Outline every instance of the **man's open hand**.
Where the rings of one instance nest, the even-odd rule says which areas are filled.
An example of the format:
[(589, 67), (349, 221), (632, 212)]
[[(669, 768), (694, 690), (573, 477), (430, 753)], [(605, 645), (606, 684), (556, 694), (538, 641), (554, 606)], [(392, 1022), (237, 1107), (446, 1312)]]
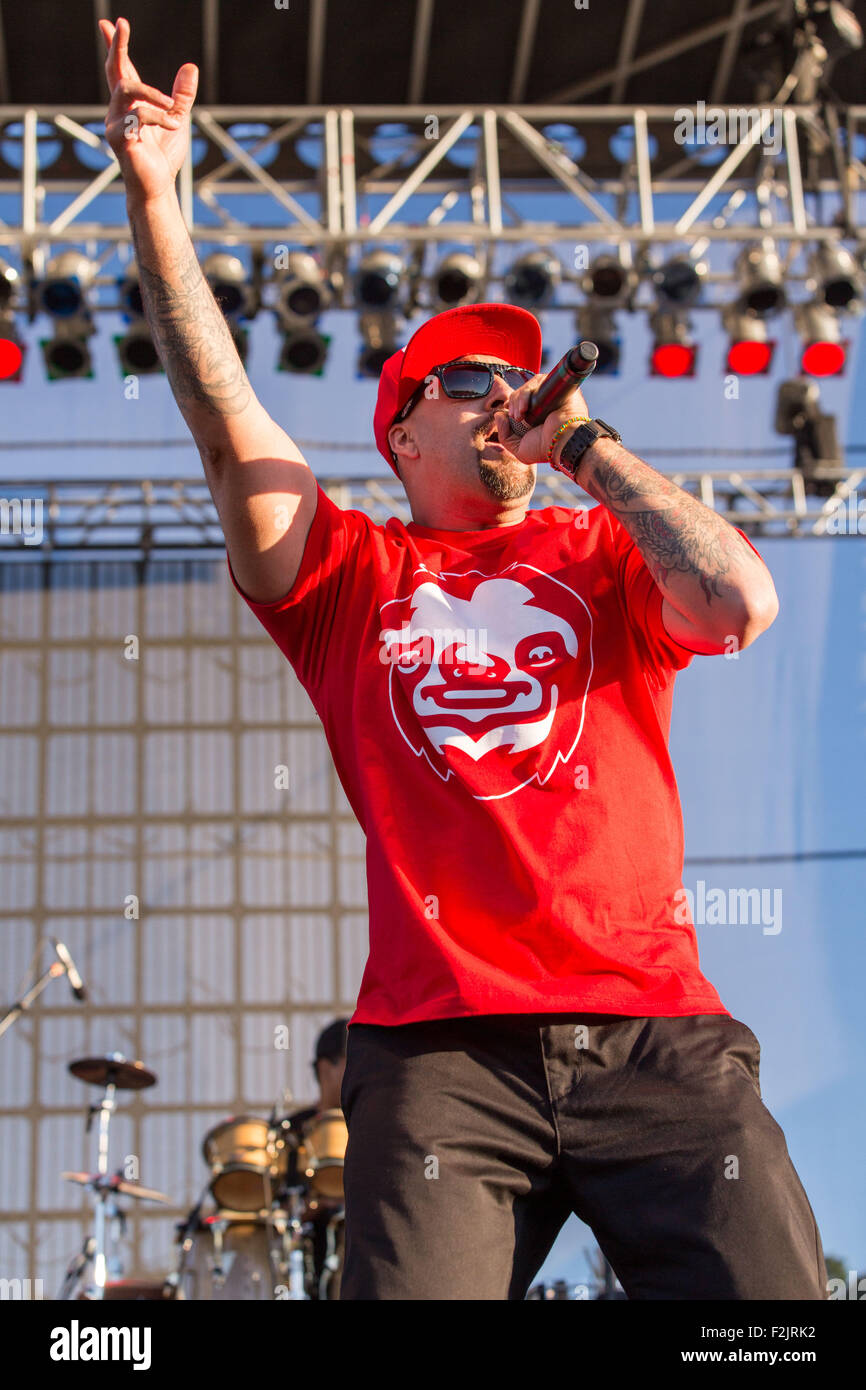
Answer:
[(105, 69), (110, 91), (110, 100), (105, 123), (106, 137), (119, 162), (128, 193), (147, 201), (158, 198), (173, 189), (176, 176), (185, 158), (189, 140), (189, 114), (195, 99), (199, 69), (192, 63), (183, 64), (177, 72), (170, 96), (142, 82), (128, 52), (130, 26), (126, 19), (118, 18), (116, 26), (104, 19), (98, 23), (108, 48)]

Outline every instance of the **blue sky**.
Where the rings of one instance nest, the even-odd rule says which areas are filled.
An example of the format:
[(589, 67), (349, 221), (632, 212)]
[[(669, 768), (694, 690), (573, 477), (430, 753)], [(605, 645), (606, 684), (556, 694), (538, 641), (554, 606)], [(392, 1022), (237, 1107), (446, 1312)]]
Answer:
[[(866, 863), (862, 858), (718, 864), (715, 859), (864, 849), (866, 845), (866, 542), (845, 536), (831, 539), (755, 541), (774, 575), (782, 609), (774, 626), (735, 661), (698, 657), (677, 681), (671, 742), (686, 828), (685, 886), (760, 888), (781, 894), (781, 931), (767, 934), (760, 925), (697, 925), (702, 967), (734, 1016), (749, 1024), (761, 1043), (764, 1101), (785, 1132), (792, 1158), (817, 1216), (826, 1251), (866, 1272), (866, 1208), (862, 1179), (866, 1132), (862, 1099), (866, 1052), (862, 1019), (862, 986), (866, 965), (863, 933)], [(30, 350), (24, 384), (1, 386), (6, 442), (49, 441), (60, 447), (5, 449), (4, 477), (199, 477), (200, 463), (163, 377), (143, 378), (139, 401), (126, 400), (110, 337), (120, 325), (102, 315), (94, 345), (96, 380), (47, 383), (36, 348)], [(725, 399), (722, 365), (725, 341), (715, 311), (700, 311), (693, 318), (700, 346), (698, 373), (693, 380), (665, 381), (647, 376), (648, 333), (645, 313), (621, 321), (624, 344), (621, 376), (593, 379), (585, 392), (592, 411), (619, 427), (628, 446), (665, 472), (678, 464), (652, 456), (655, 449), (784, 447), (776, 458), (742, 462), (744, 467), (787, 466), (791, 445), (771, 430), (778, 383), (797, 372), (798, 350), (789, 315), (773, 322), (778, 348), (771, 376), (741, 382), (739, 400)], [(320, 325), (334, 340), (323, 378), (289, 377), (274, 370), (279, 343), (268, 314), (252, 326), (248, 373), (264, 406), (300, 442), (316, 474), (387, 475), (371, 439), (375, 383), (355, 378), (356, 324), (352, 313), (332, 313)], [(822, 384), (822, 408), (836, 413), (841, 441), (866, 444), (866, 360), (859, 321), (847, 320), (854, 348), (845, 376)], [(585, 1278), (584, 1249), (593, 1245), (591, 1233), (574, 1219), (563, 1230), (541, 1277)], [(552, 361), (575, 339), (571, 315), (552, 311), (542, 319)], [(110, 449), (72, 446), (89, 441), (183, 440), (179, 447)], [(701, 460), (679, 459), (678, 466), (734, 467), (734, 460)], [(537, 211), (541, 218), (562, 216), (563, 201), (551, 199)], [(103, 200), (105, 216), (117, 216), (118, 201)]]

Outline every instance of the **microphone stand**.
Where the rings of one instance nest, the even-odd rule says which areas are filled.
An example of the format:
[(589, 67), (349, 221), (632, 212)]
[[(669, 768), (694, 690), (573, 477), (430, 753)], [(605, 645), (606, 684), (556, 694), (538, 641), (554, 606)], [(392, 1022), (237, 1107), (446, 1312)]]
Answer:
[(58, 961), (53, 961), (46, 971), (41, 975), (25, 994), (10, 1007), (0, 1021), (0, 1037), (4, 1034), (22, 1015), (29, 1010), (33, 1002), (43, 991), (51, 980), (66, 974), (65, 967)]

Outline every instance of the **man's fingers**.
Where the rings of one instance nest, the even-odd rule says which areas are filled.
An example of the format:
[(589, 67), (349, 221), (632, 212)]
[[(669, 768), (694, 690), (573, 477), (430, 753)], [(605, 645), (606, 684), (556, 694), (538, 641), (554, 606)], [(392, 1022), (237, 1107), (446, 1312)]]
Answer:
[(128, 101), (144, 100), (154, 105), (170, 109), (174, 105), (172, 97), (155, 88), (138, 80), (126, 82), (122, 84), (123, 93)]
[(157, 89), (140, 82), (121, 82), (115, 87), (110, 101), (106, 118), (107, 123), (122, 119), (124, 114), (134, 109), (139, 102), (144, 102), (153, 107), (175, 114), (181, 115), (172, 111), (172, 99)]
[(196, 65), (192, 63), (184, 63), (177, 72), (172, 89), (172, 102), (175, 109), (184, 115), (188, 113), (194, 102), (197, 90), (199, 73)]
[(517, 443), (522, 436), (520, 432), (515, 432), (512, 423), (514, 417), (510, 414), (511, 401), (507, 407), (493, 412), (500, 443), (505, 443), (511, 440)]
[(109, 46), (105, 70), (112, 91), (117, 83), (125, 79), (138, 80), (139, 76), (129, 56), (128, 47), (130, 28), (128, 21), (119, 17), (116, 25), (111, 25), (110, 21), (100, 21), (100, 28)]
[(117, 21), (115, 35), (116, 43), (116, 56), (122, 71), (123, 65), (129, 60), (128, 47), (130, 32), (130, 27), (128, 21), (122, 17), (118, 17)]
[(516, 420), (521, 418), (526, 409), (534, 391), (543, 379), (543, 374), (538, 374), (529, 381), (518, 388), (509, 396), (508, 411), (512, 418)]
[(106, 136), (110, 145), (114, 138), (122, 136), (128, 139), (136, 139), (142, 126), (148, 125), (160, 127), (174, 131), (180, 128), (183, 118), (156, 107), (143, 103), (127, 111), (113, 120), (106, 123)]

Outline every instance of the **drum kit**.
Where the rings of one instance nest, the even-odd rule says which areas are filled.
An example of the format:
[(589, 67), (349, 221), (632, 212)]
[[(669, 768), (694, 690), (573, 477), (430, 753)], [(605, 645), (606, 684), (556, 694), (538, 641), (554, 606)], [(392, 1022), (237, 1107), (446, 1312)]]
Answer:
[(206, 1132), (201, 1150), (208, 1173), (199, 1201), (176, 1226), (176, 1264), (162, 1281), (124, 1280), (119, 1248), (126, 1227), (121, 1198), (172, 1205), (171, 1198), (123, 1174), (109, 1172), (109, 1129), (118, 1091), (143, 1089), (157, 1083), (157, 1075), (142, 1064), (117, 1054), (78, 1059), (68, 1065), (72, 1076), (103, 1089), (100, 1099), (87, 1109), (87, 1132), (98, 1115), (97, 1160), (94, 1173), (64, 1171), (61, 1177), (90, 1191), (95, 1198), (93, 1230), (69, 1265), (58, 1299), (151, 1299), (184, 1301), (293, 1300), (338, 1300), (344, 1249), (343, 1169), (348, 1135), (342, 1110), (306, 1108), (278, 1116), (276, 1106), (268, 1119), (250, 1115), (231, 1116)]

